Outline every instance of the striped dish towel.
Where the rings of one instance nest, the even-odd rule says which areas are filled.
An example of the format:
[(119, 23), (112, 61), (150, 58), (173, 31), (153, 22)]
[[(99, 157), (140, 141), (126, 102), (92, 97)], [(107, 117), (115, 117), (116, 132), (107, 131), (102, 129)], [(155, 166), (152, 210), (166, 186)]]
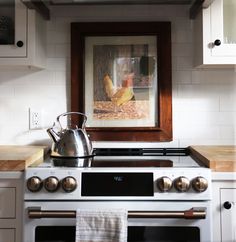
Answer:
[(78, 209), (76, 219), (76, 242), (127, 242), (127, 228), (128, 224), (127, 220), (128, 216), (126, 211), (122, 209), (116, 210), (104, 210)]

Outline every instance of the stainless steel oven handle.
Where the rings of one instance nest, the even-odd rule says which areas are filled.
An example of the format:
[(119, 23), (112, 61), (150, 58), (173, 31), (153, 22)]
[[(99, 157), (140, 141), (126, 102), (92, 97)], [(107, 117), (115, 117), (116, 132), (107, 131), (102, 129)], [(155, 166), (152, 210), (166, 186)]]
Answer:
[[(128, 211), (128, 218), (164, 218), (191, 219), (205, 219), (206, 217), (206, 208), (202, 207), (204, 208), (192, 208), (188, 210), (180, 211)], [(28, 208), (28, 217), (32, 219), (49, 218), (76, 218), (76, 211), (64, 210), (41, 210), (41, 208), (30, 208), (32, 207)]]

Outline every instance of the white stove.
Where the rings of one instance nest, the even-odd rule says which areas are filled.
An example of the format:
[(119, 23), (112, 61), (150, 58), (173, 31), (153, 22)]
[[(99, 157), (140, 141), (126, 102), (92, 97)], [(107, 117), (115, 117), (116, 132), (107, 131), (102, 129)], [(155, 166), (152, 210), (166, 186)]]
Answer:
[[(28, 230), (36, 231), (30, 234), (25, 234), (25, 242), (45, 242), (41, 239), (37, 240), (37, 232), (36, 227), (46, 226), (75, 226), (75, 215), (78, 208), (94, 209), (119, 208), (124, 208), (128, 210), (128, 220), (130, 228), (129, 236), (133, 238), (131, 226), (137, 228), (149, 227), (156, 230), (163, 228), (176, 228), (176, 236), (180, 236), (180, 240), (173, 241), (206, 242), (211, 242), (211, 209), (210, 202), (212, 193), (211, 184), (211, 170), (201, 166), (188, 155), (188, 149), (122, 149), (122, 154), (120, 149), (100, 149), (95, 151), (97, 154), (89, 167), (55, 167), (49, 159), (39, 166), (28, 168), (25, 173), (25, 220)], [(147, 235), (151, 240), (142, 240), (141, 236), (138, 240), (128, 239), (128, 241), (171, 241), (171, 233), (166, 232), (166, 239), (155, 237), (152, 232)], [(191, 234), (188, 238), (181, 232), (184, 227)], [(75, 242), (67, 237), (61, 242)], [(50, 241), (46, 236), (45, 241)]]

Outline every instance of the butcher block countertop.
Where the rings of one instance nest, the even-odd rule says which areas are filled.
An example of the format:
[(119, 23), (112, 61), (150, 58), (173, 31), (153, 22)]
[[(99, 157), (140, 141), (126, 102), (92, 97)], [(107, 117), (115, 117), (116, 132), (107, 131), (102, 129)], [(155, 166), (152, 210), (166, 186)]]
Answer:
[(190, 149), (191, 156), (197, 161), (208, 167), (212, 169), (212, 171), (219, 172), (236, 172), (236, 146), (191, 146)]
[(12, 145), (8, 146), (0, 146), (0, 171), (21, 171), (25, 170), (28, 166), (33, 165), (37, 165), (43, 162), (44, 156), (44, 148), (46, 147), (40, 146), (15, 146)]

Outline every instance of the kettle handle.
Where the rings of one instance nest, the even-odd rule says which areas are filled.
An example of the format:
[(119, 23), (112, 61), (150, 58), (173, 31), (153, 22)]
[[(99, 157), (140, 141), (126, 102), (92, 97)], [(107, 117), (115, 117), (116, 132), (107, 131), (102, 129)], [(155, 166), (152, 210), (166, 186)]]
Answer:
[(67, 112), (60, 114), (57, 118), (57, 122), (58, 122), (62, 130), (62, 126), (60, 122), (60, 118), (66, 116), (73, 114), (75, 114), (82, 115), (84, 118), (82, 125), (82, 129), (86, 128), (85, 127), (85, 124), (87, 120), (87, 116), (83, 113), (79, 112)]

